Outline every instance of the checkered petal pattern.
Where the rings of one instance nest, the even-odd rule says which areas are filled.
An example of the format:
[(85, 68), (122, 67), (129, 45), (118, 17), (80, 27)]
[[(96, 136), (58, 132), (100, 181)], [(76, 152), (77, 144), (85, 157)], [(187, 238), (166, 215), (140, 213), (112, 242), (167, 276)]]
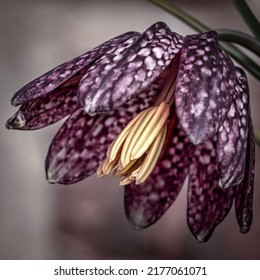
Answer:
[(171, 62), (182, 47), (182, 36), (171, 31), (166, 24), (160, 22), (153, 25), (149, 28), (140, 36), (129, 40), (125, 42), (123, 47), (112, 50), (103, 57), (96, 61), (82, 79), (79, 88), (79, 102), (86, 112), (91, 114), (99, 112), (108, 112), (118, 107), (136, 96), (154, 81)]
[(243, 233), (247, 233), (250, 229), (252, 223), (253, 215), (253, 202), (254, 186), (255, 164), (255, 149), (254, 134), (252, 122), (250, 114), (250, 107), (249, 110), (249, 118), (247, 144), (246, 160), (244, 176), (243, 181), (238, 185), (236, 189), (235, 206), (237, 219), (240, 227), (240, 231)]
[(250, 115), (249, 112), (249, 93), (246, 76), (242, 69), (236, 68), (237, 82), (235, 88), (236, 91), (229, 110), (224, 121), (219, 129), (217, 144), (217, 157), (220, 174), (220, 185), (223, 187), (227, 187), (239, 184), (243, 180), (246, 157), (248, 130), (248, 123)]
[(198, 241), (203, 242), (207, 241), (212, 234), (215, 228), (227, 215), (232, 205), (234, 193), (234, 188), (223, 189), (219, 187), (219, 175), (216, 157), (216, 139), (209, 140), (196, 147), (193, 157), (193, 161), (190, 166), (189, 171), (188, 203), (187, 216), (188, 225), (191, 231)]
[(182, 127), (193, 144), (199, 144), (212, 137), (217, 133), (220, 126), (224, 120), (231, 104), (235, 91), (234, 83), (236, 79), (235, 74), (235, 67), (232, 61), (219, 45), (216, 32), (211, 31), (206, 33), (185, 36), (180, 61), (180, 65), (176, 82), (176, 106), (179, 119)]
[(43, 97), (50, 93), (73, 76), (78, 72), (84, 68), (88, 68), (94, 61), (100, 57), (109, 50), (118, 48), (122, 43), (130, 38), (137, 36), (140, 33), (134, 32), (128, 32), (112, 39), (89, 51), (56, 67), (48, 72), (37, 78), (23, 87), (19, 91), (15, 93), (11, 100), (12, 104), (16, 106), (28, 101)]
[(43, 97), (31, 100), (23, 103), (17, 112), (6, 122), (6, 127), (10, 129), (33, 130), (42, 128), (52, 124), (69, 115), (75, 111), (78, 107), (77, 92), (77, 86), (82, 76), (85, 71), (81, 70), (65, 83), (57, 87), (54, 91), (47, 95)]

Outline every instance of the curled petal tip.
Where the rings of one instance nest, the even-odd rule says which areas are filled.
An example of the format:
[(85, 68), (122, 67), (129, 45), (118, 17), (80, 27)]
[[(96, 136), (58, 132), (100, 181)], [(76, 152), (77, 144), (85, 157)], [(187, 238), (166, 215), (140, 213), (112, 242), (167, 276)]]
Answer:
[(203, 243), (208, 241), (211, 236), (211, 233), (199, 233), (201, 234), (197, 234), (196, 237), (196, 238), (199, 243)]
[(57, 183), (57, 179), (56, 181), (55, 179), (49, 171), (47, 171), (46, 174), (46, 178), (49, 184), (53, 184)]
[(94, 116), (99, 112), (95, 112), (95, 110), (91, 105), (90, 103), (86, 103), (82, 109), (90, 116)]
[(25, 126), (26, 122), (25, 118), (22, 112), (20, 111), (17, 112), (17, 113), (8, 120), (7, 119), (6, 125), (5, 125), (7, 129), (19, 129)]
[(63, 181), (62, 183), (57, 173), (57, 171), (55, 171), (51, 166), (47, 167), (46, 165), (45, 169), (46, 167), (45, 175), (46, 173), (46, 180), (47, 180), (49, 184), (52, 184), (61, 183), (62, 185)]
[(245, 234), (249, 232), (250, 230), (250, 225), (246, 224), (244, 224), (240, 226), (240, 233)]
[(204, 142), (204, 138), (203, 138), (199, 135), (198, 134), (196, 135), (188, 134), (187, 132), (187, 135), (191, 143), (196, 146), (197, 145), (198, 145)]
[(21, 105), (21, 103), (18, 99), (17, 101), (17, 98), (15, 94), (11, 99), (11, 105), (15, 107), (18, 107), (16, 106)]
[(198, 242), (201, 243), (205, 242), (204, 241), (204, 238), (200, 236), (198, 236), (196, 237)]
[(47, 179), (47, 180), (49, 184), (55, 184), (56, 182), (54, 179), (50, 178)]
[(148, 226), (143, 226), (137, 225), (133, 223), (130, 221), (129, 222), (129, 223), (132, 229), (137, 230), (135, 231), (140, 231), (146, 228)]
[(132, 211), (128, 209), (127, 211), (126, 209), (126, 216), (131, 227), (132, 228), (137, 231), (143, 230), (144, 229), (148, 227), (151, 223), (148, 222), (146, 218), (145, 213), (142, 213), (142, 209), (139, 209), (139, 211)]
[(8, 120), (5, 125), (6, 128), (9, 129), (13, 129), (12, 125), (8, 122), (10, 121)]

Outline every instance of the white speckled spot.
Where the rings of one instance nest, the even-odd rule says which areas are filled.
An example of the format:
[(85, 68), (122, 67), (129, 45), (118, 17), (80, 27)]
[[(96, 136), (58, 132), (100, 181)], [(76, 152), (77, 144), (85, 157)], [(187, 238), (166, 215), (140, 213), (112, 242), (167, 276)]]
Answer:
[(201, 71), (204, 75), (211, 76), (212, 75), (212, 71), (209, 69), (205, 67), (203, 67), (202, 66)]
[(150, 56), (149, 56), (145, 58), (145, 63), (148, 70), (153, 70), (155, 68), (156, 64), (155, 60)]
[(164, 61), (160, 60), (157, 62), (159, 66), (164, 66), (165, 62), (164, 64)]
[(115, 56), (114, 56), (113, 60), (116, 61), (120, 61), (118, 60), (122, 59), (123, 56), (120, 54)]
[(216, 101), (211, 100), (210, 99), (209, 104), (212, 109), (215, 109), (217, 106), (215, 102)]
[(234, 118), (236, 112), (234, 104), (231, 104), (228, 114), (228, 117), (233, 118)]
[(165, 38), (164, 38), (160, 40), (161, 42), (166, 44), (169, 45), (170, 44), (170, 40), (169, 40)]
[(199, 47), (196, 45), (190, 45), (189, 44), (188, 49), (192, 50), (193, 49), (197, 49)]
[(160, 48), (159, 47), (155, 47), (152, 49), (154, 54), (155, 54), (156, 58), (161, 59), (163, 55), (164, 51)]
[(225, 130), (223, 130), (220, 135), (222, 141), (225, 142), (227, 141), (227, 135)]
[(203, 56), (205, 53), (205, 51), (201, 49), (197, 49), (196, 52), (197, 54)]
[(114, 120), (113, 118), (109, 117), (110, 118), (106, 118), (105, 123), (106, 126), (109, 126), (113, 124)]
[(234, 153), (235, 151), (235, 150), (234, 146), (232, 142), (228, 142), (224, 147), (224, 152), (228, 155), (230, 155)]
[(202, 60), (197, 60), (196, 59), (195, 64), (201, 66), (203, 64)]
[(242, 117), (241, 121), (244, 126), (246, 125), (246, 118), (244, 117)]
[(243, 138), (245, 138), (245, 130), (242, 128), (240, 128), (240, 136)]
[(191, 106), (191, 114), (195, 115), (196, 117), (200, 116), (202, 112), (203, 112), (205, 108), (203, 103), (199, 103), (194, 105), (193, 103)]

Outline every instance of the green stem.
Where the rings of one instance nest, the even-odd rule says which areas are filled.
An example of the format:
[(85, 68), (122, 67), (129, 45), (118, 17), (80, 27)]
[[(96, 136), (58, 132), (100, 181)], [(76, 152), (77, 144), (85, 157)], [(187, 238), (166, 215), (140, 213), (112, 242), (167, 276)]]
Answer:
[(237, 43), (238, 44), (243, 46), (251, 51), (257, 55), (260, 56), (260, 42), (253, 37), (245, 33), (239, 31), (227, 29), (218, 29), (216, 30), (219, 36), (219, 40)]
[(254, 129), (254, 132), (255, 142), (260, 148), (260, 131), (256, 129)]
[[(149, 0), (169, 12), (174, 15), (194, 29), (199, 32), (206, 32), (210, 30), (210, 28), (198, 20), (193, 17), (174, 5), (174, 4), (169, 2), (166, 0)], [(229, 43), (222, 42), (221, 45), (223, 48), (225, 50), (240, 64), (259, 80), (260, 80), (260, 67), (249, 57), (240, 50), (240, 49)]]
[(234, 4), (248, 26), (257, 39), (259, 39), (260, 41), (260, 25), (258, 20), (253, 13), (247, 4), (245, 0), (233, 0)]

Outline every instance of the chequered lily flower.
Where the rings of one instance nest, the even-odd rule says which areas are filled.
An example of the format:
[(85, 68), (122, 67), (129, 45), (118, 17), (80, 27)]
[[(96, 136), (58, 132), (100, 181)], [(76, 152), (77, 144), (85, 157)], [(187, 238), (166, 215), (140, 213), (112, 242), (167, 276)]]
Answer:
[(242, 233), (247, 232), (251, 227), (254, 172), (254, 141), (249, 102), (249, 92), (246, 75), (240, 68), (235, 67), (228, 55), (221, 48), (215, 31), (183, 37), (171, 31), (166, 24), (160, 22), (153, 25), (143, 33), (133, 32), (126, 33), (106, 42), (90, 51), (57, 67), (26, 85), (13, 96), (12, 105), (21, 105), (18, 111), (7, 123), (7, 128), (30, 130), (42, 128), (63, 118), (69, 116), (52, 141), (46, 160), (46, 177), (51, 183), (74, 184), (96, 172), (99, 178), (111, 172), (117, 177), (121, 177), (120, 185), (125, 185), (125, 209), (128, 220), (135, 229), (145, 228), (157, 221), (175, 200), (188, 176), (188, 194), (187, 221), (191, 231), (200, 242), (208, 240), (216, 226), (222, 221), (229, 211), (234, 201), (238, 223)]

